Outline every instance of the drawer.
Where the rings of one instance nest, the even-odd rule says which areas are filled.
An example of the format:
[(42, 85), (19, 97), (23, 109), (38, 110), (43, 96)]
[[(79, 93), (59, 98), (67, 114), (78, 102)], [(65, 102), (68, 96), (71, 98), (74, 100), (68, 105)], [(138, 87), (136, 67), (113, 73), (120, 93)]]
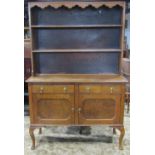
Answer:
[(80, 85), (79, 88), (79, 92), (82, 93), (109, 93), (107, 94), (111, 93), (109, 94), (114, 93), (121, 93), (121, 86), (119, 85)]
[(32, 85), (32, 92), (35, 93), (74, 93), (74, 85)]

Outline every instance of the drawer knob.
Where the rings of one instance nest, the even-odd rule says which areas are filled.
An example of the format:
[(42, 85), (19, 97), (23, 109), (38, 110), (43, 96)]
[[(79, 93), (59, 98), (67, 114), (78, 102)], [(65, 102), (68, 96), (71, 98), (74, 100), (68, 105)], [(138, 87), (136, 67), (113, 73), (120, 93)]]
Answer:
[(44, 88), (42, 86), (40, 89), (40, 93), (43, 93)]
[(81, 108), (78, 108), (78, 112), (80, 113), (81, 112)]
[(65, 87), (63, 89), (65, 93), (67, 91), (67, 87)]
[(111, 86), (110, 91), (110, 93), (113, 93), (113, 88)]
[(90, 91), (90, 87), (86, 87), (86, 89), (89, 93)]
[(71, 108), (72, 111), (74, 111), (74, 108)]

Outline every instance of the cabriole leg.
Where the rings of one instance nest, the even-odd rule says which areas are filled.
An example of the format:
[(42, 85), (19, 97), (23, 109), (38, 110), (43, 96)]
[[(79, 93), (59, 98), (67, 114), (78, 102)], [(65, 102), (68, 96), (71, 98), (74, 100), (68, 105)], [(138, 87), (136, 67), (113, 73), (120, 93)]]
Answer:
[(123, 150), (123, 138), (125, 134), (125, 131), (124, 126), (120, 126), (122, 127), (118, 127), (116, 128), (120, 131), (119, 144), (119, 149), (122, 150)]
[(29, 129), (29, 133), (32, 141), (32, 145), (31, 149), (34, 150), (35, 148), (35, 139), (34, 132), (35, 128), (30, 127)]

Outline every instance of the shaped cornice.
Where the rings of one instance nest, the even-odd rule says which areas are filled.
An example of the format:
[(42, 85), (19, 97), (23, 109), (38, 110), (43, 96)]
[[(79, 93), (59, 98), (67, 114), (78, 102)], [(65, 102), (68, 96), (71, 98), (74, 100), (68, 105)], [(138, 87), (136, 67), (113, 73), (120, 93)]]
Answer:
[(71, 9), (77, 6), (78, 7), (82, 8), (83, 9), (84, 9), (90, 6), (97, 9), (98, 8), (102, 7), (103, 6), (110, 8), (112, 8), (116, 6), (119, 6), (123, 8), (125, 5), (125, 3), (121, 1), (111, 2), (78, 2), (80, 1), (76, 2), (78, 1), (71, 2), (65, 1), (66, 2), (62, 1), (64, 2), (38, 2), (40, 3), (36, 2), (31, 2), (29, 3), (30, 7), (31, 8), (35, 7), (39, 7), (39, 8), (43, 9), (47, 7), (52, 7), (56, 9), (63, 7), (65, 7), (69, 9)]

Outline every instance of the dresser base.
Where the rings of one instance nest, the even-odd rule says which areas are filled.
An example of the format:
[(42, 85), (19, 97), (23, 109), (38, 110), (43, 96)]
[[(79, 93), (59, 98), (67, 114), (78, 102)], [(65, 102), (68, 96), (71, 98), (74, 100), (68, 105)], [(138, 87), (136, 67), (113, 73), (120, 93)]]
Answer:
[(32, 149), (35, 149), (35, 140), (34, 131), (37, 127), (39, 129), (39, 133), (41, 133), (41, 127), (47, 127), (60, 125), (78, 126), (82, 126), (103, 125), (112, 127), (115, 134), (115, 129), (118, 129), (120, 131), (119, 144), (119, 149), (123, 149), (123, 139), (125, 132), (123, 124), (124, 112), (124, 103), (125, 87), (126, 79), (119, 75), (52, 75), (46, 76), (40, 76), (32, 77), (27, 80), (28, 84), (29, 92), (30, 116), (30, 128), (29, 130), (32, 141)]

